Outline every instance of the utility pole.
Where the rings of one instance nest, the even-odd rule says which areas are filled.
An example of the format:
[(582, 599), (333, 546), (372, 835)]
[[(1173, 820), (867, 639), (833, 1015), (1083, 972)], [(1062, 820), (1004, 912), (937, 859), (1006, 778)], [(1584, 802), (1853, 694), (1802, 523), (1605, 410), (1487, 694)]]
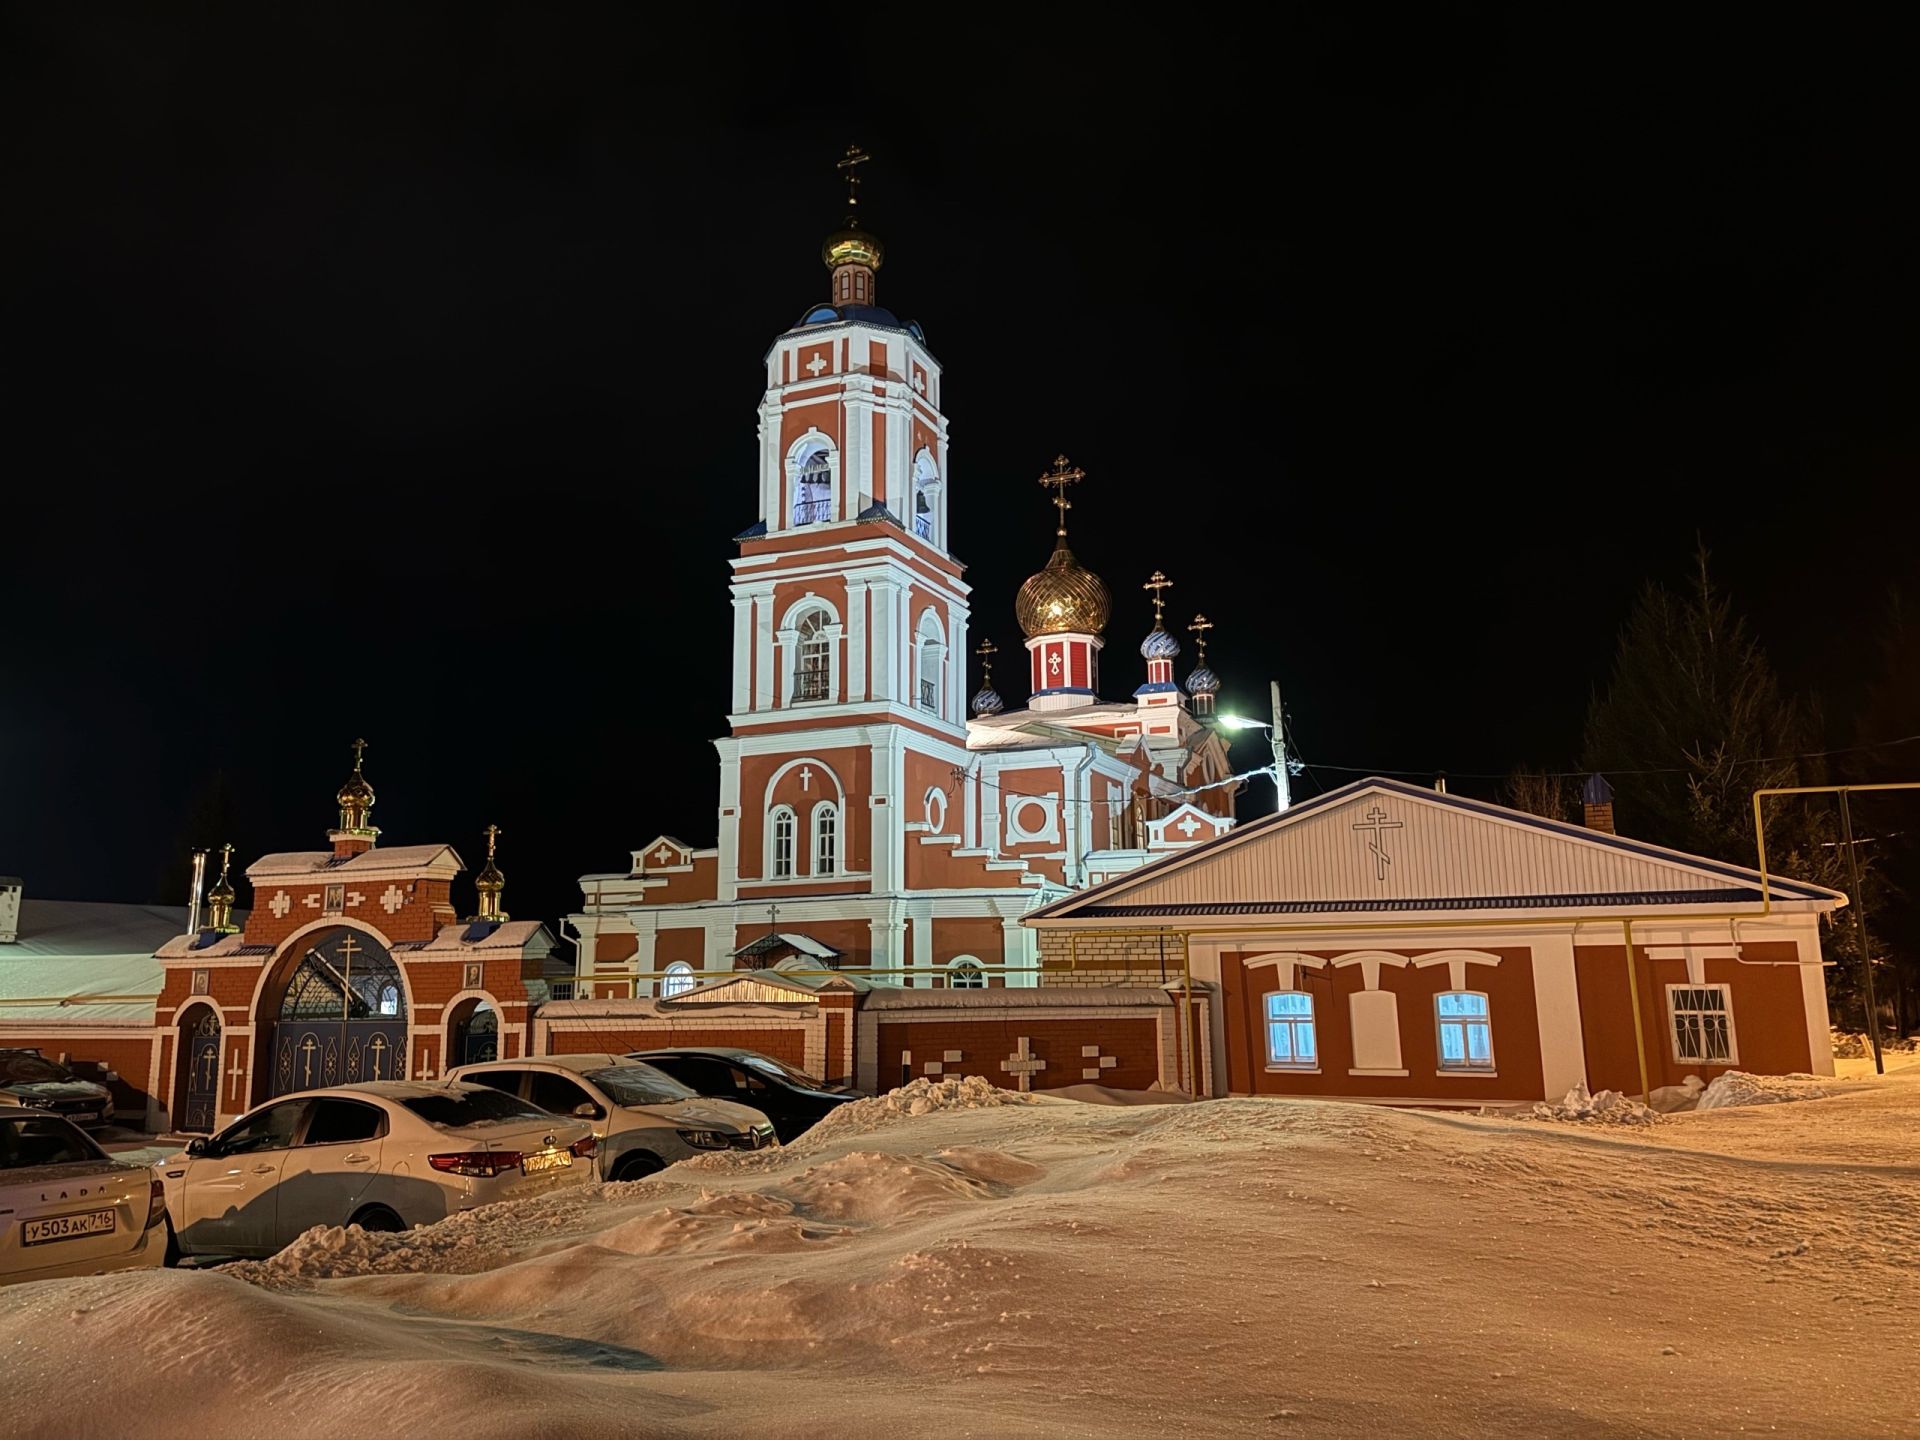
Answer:
[(1281, 697), (1277, 681), (1271, 681), (1270, 686), (1272, 721), (1270, 729), (1274, 781), (1276, 788), (1276, 813), (1283, 812), (1290, 806), (1290, 787), (1284, 736)]
[(1877, 1074), (1885, 1074), (1872, 968), (1864, 917), (1864, 901), (1861, 878), (1857, 860), (1856, 845), (1851, 824), (1848, 787), (1840, 787), (1838, 791), (1843, 840), (1846, 849), (1852, 905), (1860, 957), (1863, 999), (1866, 1011), (1867, 1026)]

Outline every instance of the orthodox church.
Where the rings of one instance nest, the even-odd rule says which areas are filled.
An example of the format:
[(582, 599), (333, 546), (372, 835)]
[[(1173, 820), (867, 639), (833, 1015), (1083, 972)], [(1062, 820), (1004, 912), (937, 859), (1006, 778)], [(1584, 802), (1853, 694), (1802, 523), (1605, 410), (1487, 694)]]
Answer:
[[(951, 472), (942, 369), (919, 326), (878, 305), (875, 287), (884, 247), (859, 221), (857, 147), (840, 163), (848, 178), (848, 222), (823, 244), (830, 299), (807, 310), (765, 353), (754, 523), (739, 534), (732, 564), (732, 691), (727, 734), (718, 740), (717, 842), (702, 846), (662, 833), (634, 850), (625, 870), (582, 876), (583, 906), (569, 921), (579, 937), (579, 998), (622, 999), (682, 993), (713, 972), (769, 968), (786, 959), (823, 969), (856, 968), (904, 984), (968, 987), (1036, 984), (1038, 954), (1020, 918), (1040, 904), (1232, 828), (1234, 790), (1224, 741), (1208, 722), (1219, 681), (1205, 663), (1206, 617), (1192, 622), (1201, 660), (1183, 685), (1174, 675), (1181, 645), (1164, 623), (1165, 575), (1146, 580), (1153, 621), (1140, 648), (1145, 677), (1127, 701), (1102, 700), (1099, 675), (1113, 595), (1068, 547), (1069, 490), (1087, 477), (1063, 456), (1040, 478), (1058, 515), (1053, 551), (1014, 599), (1028, 657), (1030, 700), (1011, 710), (993, 688), (991, 640), (969, 650), (970, 590), (950, 543)], [(968, 699), (967, 654), (981, 660), (980, 686)]]

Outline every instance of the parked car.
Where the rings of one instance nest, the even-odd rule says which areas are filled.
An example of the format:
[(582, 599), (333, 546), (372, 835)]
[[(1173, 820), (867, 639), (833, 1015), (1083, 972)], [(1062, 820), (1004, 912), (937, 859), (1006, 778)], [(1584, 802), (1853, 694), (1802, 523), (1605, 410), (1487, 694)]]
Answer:
[(165, 1251), (165, 1207), (161, 1184), (148, 1166), (119, 1163), (74, 1124), (58, 1116), (19, 1106), (0, 1107), (0, 1284), (82, 1275), (160, 1265)]
[(495, 1087), (554, 1113), (591, 1120), (600, 1143), (600, 1174), (605, 1180), (636, 1180), (703, 1151), (760, 1149), (778, 1143), (773, 1123), (760, 1110), (726, 1100), (702, 1099), (694, 1091), (650, 1065), (614, 1054), (556, 1055), (470, 1065), (452, 1070), (449, 1079)]
[(58, 1114), (76, 1124), (92, 1127), (110, 1124), (115, 1115), (112, 1093), (103, 1085), (78, 1077), (66, 1067), (30, 1049), (0, 1048), (0, 1104), (15, 1103)]
[(591, 1125), (548, 1113), (496, 1089), (472, 1085), (377, 1081), (287, 1095), (256, 1108), (211, 1138), (192, 1140), (184, 1152), (156, 1165), (165, 1182), (169, 1264), (184, 1256), (222, 1257), (272, 1254), (313, 1225), (355, 1225), (374, 1231), (400, 1231), (485, 1205), (592, 1180), (596, 1142)]
[(861, 1092), (842, 1085), (823, 1083), (776, 1059), (747, 1049), (680, 1047), (631, 1052), (627, 1058), (644, 1061), (707, 1097), (731, 1100), (759, 1109), (771, 1119), (781, 1143), (789, 1143), (838, 1106), (862, 1097)]

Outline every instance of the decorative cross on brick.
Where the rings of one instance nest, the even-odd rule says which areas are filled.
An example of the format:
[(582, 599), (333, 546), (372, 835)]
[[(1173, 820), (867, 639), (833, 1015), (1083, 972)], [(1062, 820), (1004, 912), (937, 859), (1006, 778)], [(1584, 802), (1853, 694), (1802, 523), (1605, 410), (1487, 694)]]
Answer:
[(268, 906), (270, 911), (276, 919), (283, 919), (292, 908), (292, 898), (283, 890), (276, 890)]
[(927, 390), (927, 385), (925, 373), (915, 368), (913, 375), (913, 385), (917, 392), (924, 396)]
[(656, 853), (656, 858), (660, 864), (664, 865), (670, 861), (673, 857), (674, 853), (671, 848), (663, 844)]
[(939, 1076), (943, 1074), (947, 1064), (961, 1064), (964, 1059), (964, 1052), (957, 1050), (948, 1050), (943, 1052), (943, 1056), (941, 1060), (925, 1062), (924, 1073), (929, 1076)]
[(827, 363), (823, 355), (817, 352), (804, 368), (815, 378), (826, 368)]
[(1201, 827), (1198, 821), (1192, 815), (1188, 815), (1175, 828), (1179, 830), (1190, 840)]
[(431, 1061), (430, 1052), (423, 1048), (421, 1054), (420, 1067), (416, 1078), (422, 1081), (427, 1081), (433, 1079), (433, 1072)]
[(810, 791), (810, 784), (812, 772), (810, 767), (804, 767), (800, 773), (800, 779), (803, 791)]
[(405, 894), (397, 884), (390, 884), (379, 900), (383, 909), (390, 914), (394, 913), (404, 905), (406, 899)]
[(246, 1072), (241, 1059), (241, 1050), (237, 1045), (233, 1052), (232, 1063), (228, 1073), (232, 1080), (230, 1095), (237, 1102), (239, 1098), (241, 1081)]
[(377, 1080), (384, 1079), (384, 1053), (389, 1047), (384, 1036), (376, 1034), (368, 1046), (373, 1066), (373, 1078)]
[(1104, 1071), (1117, 1068), (1120, 1063), (1118, 1057), (1102, 1055), (1099, 1045), (1082, 1046), (1081, 1052), (1083, 1063), (1082, 1076), (1083, 1080), (1099, 1080)]
[(1000, 1063), (1003, 1072), (1015, 1076), (1018, 1090), (1025, 1092), (1031, 1089), (1033, 1076), (1047, 1068), (1047, 1062), (1032, 1055), (1030, 1037), (1022, 1036), (1018, 1038), (1015, 1052)]

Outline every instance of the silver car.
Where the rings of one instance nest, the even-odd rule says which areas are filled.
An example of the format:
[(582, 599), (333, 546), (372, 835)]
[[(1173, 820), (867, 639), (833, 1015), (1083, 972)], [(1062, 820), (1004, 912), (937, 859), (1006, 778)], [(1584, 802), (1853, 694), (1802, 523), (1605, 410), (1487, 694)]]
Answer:
[(652, 1066), (610, 1053), (562, 1054), (476, 1064), (454, 1069), (448, 1078), (495, 1087), (554, 1113), (592, 1121), (600, 1147), (600, 1175), (608, 1181), (636, 1180), (699, 1153), (721, 1150), (755, 1150), (778, 1144), (772, 1123), (762, 1112), (736, 1102), (705, 1098)]
[(164, 1179), (170, 1264), (183, 1256), (223, 1257), (273, 1254), (310, 1227), (357, 1225), (369, 1231), (396, 1231), (435, 1222), (457, 1212), (592, 1180), (596, 1141), (590, 1124), (553, 1115), (488, 1087), (386, 1080), (304, 1092), (269, 1102), (155, 1167)]
[(0, 1284), (83, 1275), (160, 1265), (165, 1251), (164, 1204), (160, 1183), (148, 1167), (117, 1162), (68, 1120), (45, 1112), (10, 1106), (0, 1109)]

